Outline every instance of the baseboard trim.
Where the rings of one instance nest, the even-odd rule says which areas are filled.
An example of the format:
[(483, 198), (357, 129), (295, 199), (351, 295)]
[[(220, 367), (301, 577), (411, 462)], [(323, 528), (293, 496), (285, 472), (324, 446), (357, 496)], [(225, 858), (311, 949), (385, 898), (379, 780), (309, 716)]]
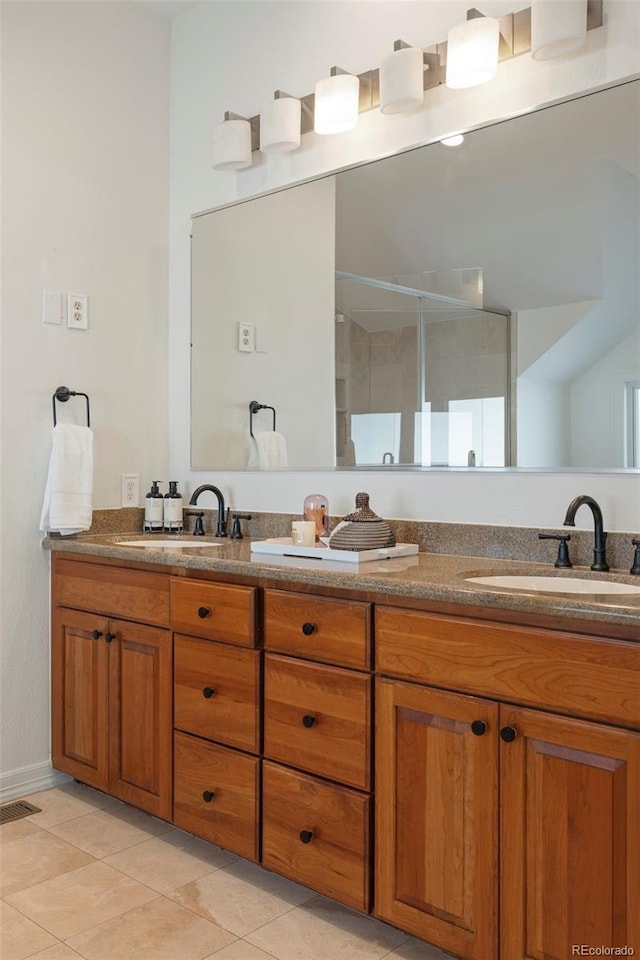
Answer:
[(31, 765), (0, 775), (0, 803), (2, 803), (55, 787), (67, 782), (72, 778), (52, 768), (50, 761)]

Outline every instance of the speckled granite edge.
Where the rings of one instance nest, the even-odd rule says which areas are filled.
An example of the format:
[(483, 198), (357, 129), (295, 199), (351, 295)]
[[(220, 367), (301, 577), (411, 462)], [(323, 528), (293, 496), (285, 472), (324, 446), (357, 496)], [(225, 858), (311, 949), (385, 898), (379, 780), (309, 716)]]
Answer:
[[(489, 558), (554, 564), (558, 545), (556, 541), (542, 541), (537, 537), (540, 532), (570, 534), (569, 551), (574, 566), (591, 566), (593, 554), (593, 533), (588, 530), (578, 530), (564, 527), (532, 528), (392, 519), (389, 522), (399, 542), (418, 543), (421, 552), (428, 553)], [(90, 535), (128, 533), (142, 530), (144, 512), (141, 508), (94, 510)], [(236, 511), (251, 514), (251, 521), (242, 521), (244, 536), (255, 539), (290, 535), (291, 521), (301, 518), (299, 514), (266, 513), (249, 509)], [(640, 533), (611, 532), (607, 538), (607, 555), (610, 568), (627, 573), (632, 565), (634, 549), (630, 541)], [(203, 509), (205, 533), (213, 535), (217, 518), (216, 509)], [(193, 531), (193, 518), (186, 518), (186, 530)], [(332, 518), (331, 527), (342, 518)]]

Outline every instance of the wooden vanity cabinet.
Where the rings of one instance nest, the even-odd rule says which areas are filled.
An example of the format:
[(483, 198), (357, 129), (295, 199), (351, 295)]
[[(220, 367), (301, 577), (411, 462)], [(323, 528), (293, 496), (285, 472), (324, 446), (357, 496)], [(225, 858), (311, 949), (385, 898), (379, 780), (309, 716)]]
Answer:
[[(172, 686), (171, 637), (168, 627), (168, 586), (162, 577), (54, 557), (53, 578), (52, 657), (52, 763), (55, 768), (163, 819), (172, 819), (171, 784)], [(124, 618), (146, 616), (157, 623), (153, 625), (138, 623)], [(131, 579), (122, 577), (123, 573), (136, 573)], [(119, 617), (102, 615), (118, 611)], [(68, 603), (85, 609), (73, 609)]]
[(371, 640), (371, 604), (266, 589), (265, 594), (265, 668), (262, 861), (265, 866), (352, 907), (367, 912), (370, 906), (371, 736), (371, 677), (369, 669)]
[[(377, 679), (376, 758), (376, 915), (457, 955), (472, 960), (536, 958), (567, 960), (574, 944), (640, 947), (640, 732), (640, 648), (632, 644), (381, 607), (376, 609), (376, 637), (379, 669), (403, 679)], [(566, 701), (586, 719), (566, 717), (559, 712)], [(465, 689), (473, 686), (487, 697), (471, 696)]]

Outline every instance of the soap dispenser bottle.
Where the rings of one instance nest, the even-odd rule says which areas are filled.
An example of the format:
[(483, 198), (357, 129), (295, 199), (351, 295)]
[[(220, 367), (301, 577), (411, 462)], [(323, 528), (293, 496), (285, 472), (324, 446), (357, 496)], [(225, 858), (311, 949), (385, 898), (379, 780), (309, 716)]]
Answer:
[(181, 495), (177, 490), (177, 482), (169, 481), (169, 491), (164, 498), (164, 530), (170, 532), (182, 532), (183, 528), (183, 500)]
[(146, 495), (145, 503), (144, 528), (144, 532), (158, 532), (163, 530), (163, 497), (159, 489), (159, 481), (153, 480), (150, 491)]

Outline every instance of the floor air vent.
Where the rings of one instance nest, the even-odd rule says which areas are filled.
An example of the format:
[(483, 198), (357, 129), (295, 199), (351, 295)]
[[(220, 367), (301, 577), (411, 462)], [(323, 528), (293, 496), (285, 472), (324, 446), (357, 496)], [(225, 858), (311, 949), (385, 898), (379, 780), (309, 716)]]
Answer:
[(0, 807), (0, 824), (11, 822), (27, 816), (31, 814), (41, 812), (40, 808), (24, 800), (20, 800)]

